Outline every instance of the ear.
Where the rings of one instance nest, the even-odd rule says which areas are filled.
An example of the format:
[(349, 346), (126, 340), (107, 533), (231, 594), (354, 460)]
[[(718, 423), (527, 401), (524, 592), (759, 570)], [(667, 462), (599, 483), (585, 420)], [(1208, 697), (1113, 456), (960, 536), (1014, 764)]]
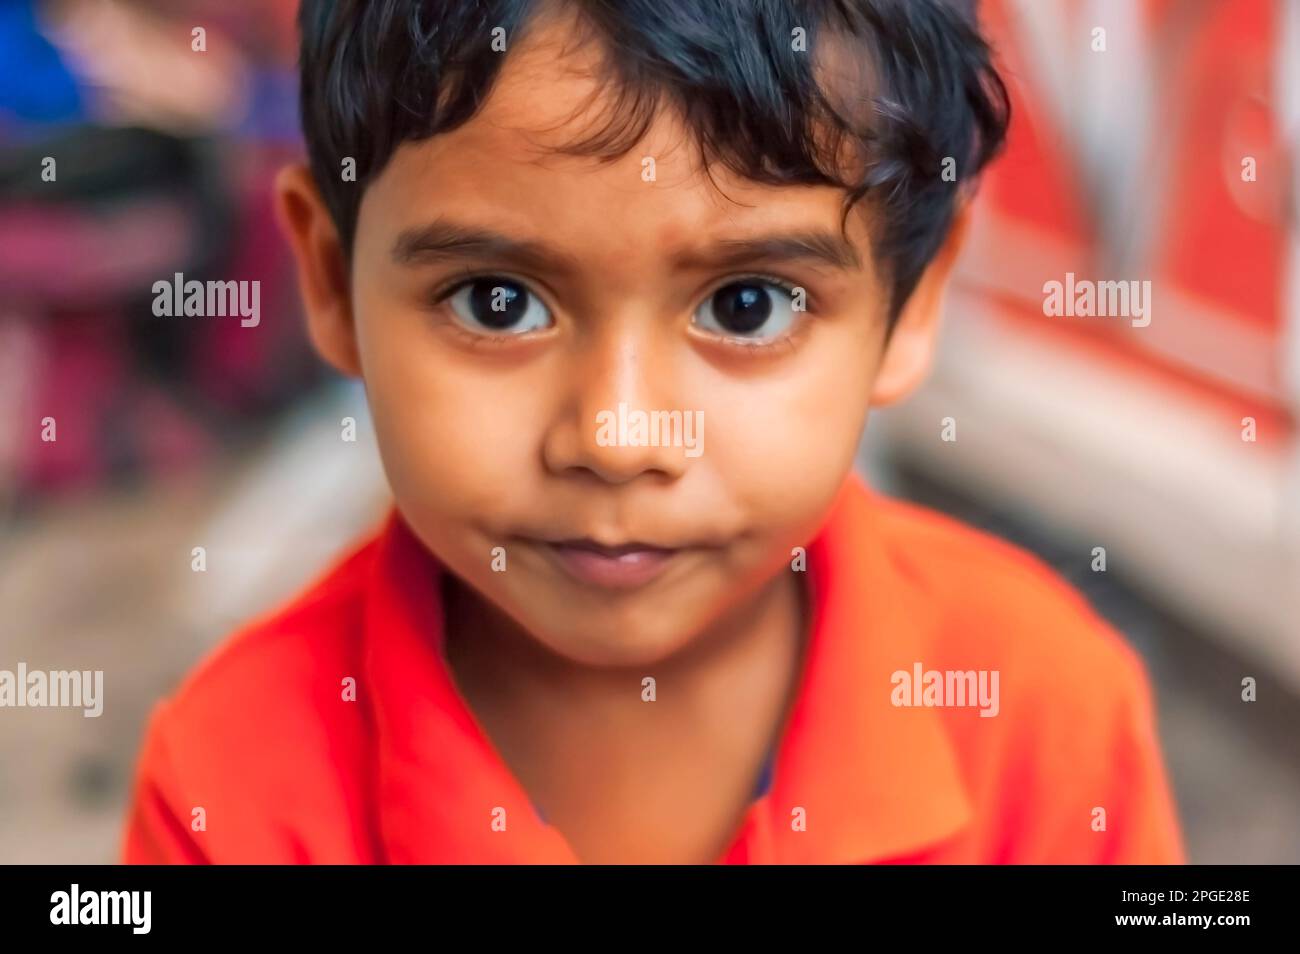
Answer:
[(935, 349), (945, 294), (954, 264), (964, 243), (970, 221), (970, 203), (964, 200), (958, 207), (944, 243), (931, 261), (902, 310), (892, 331), (873, 386), (871, 404), (878, 407), (893, 403), (904, 397), (918, 386), (929, 369)]
[(281, 169), (275, 180), (276, 209), (281, 228), (292, 247), (296, 262), (299, 285), (306, 313), (309, 336), (321, 357), (340, 372), (349, 376), (360, 376), (360, 364), (354, 329), (347, 263), (336, 228), (308, 167), (298, 164)]

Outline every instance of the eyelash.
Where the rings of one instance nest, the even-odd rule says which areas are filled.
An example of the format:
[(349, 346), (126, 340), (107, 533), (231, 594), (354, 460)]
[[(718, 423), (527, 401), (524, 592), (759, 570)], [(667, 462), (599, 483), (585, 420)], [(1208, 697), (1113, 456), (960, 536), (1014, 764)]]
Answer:
[(762, 358), (792, 352), (809, 324), (804, 316), (814, 312), (813, 299), (806, 287), (774, 275), (762, 273), (749, 273), (727, 278), (713, 287), (705, 300), (727, 285), (749, 281), (757, 281), (779, 287), (793, 298), (796, 288), (805, 288), (805, 308), (795, 317), (790, 331), (778, 338), (767, 341), (751, 341), (742, 338), (713, 335), (731, 349), (747, 358)]
[[(753, 342), (742, 338), (712, 335), (714, 339), (724, 342), (726, 346), (747, 357), (765, 357), (780, 353), (787, 353), (793, 350), (807, 323), (805, 319), (796, 318), (793, 330), (779, 338), (764, 342)], [(813, 299), (806, 287), (774, 275), (763, 273), (747, 273), (730, 277), (715, 285), (706, 296), (705, 300), (727, 285), (748, 281), (757, 281), (777, 287), (793, 297), (797, 288), (804, 288), (806, 306), (800, 314), (805, 315), (816, 313)], [(489, 277), (506, 277), (521, 283), (533, 294), (533, 283), (505, 273), (495, 272), (475, 272), (471, 269), (464, 269), (453, 281), (441, 285), (430, 296), (430, 303), (436, 307), (441, 306), (453, 295), (466, 285), (478, 279)], [(466, 329), (455, 318), (446, 322), (454, 334), (475, 349), (507, 346), (521, 336), (480, 334)]]
[[(439, 308), (445, 305), (446, 301), (462, 288), (476, 280), (492, 277), (508, 278), (526, 286), (533, 295), (534, 282), (503, 272), (477, 272), (470, 268), (466, 268), (459, 271), (454, 279), (442, 284), (429, 295), (429, 302), (432, 308)], [(509, 346), (516, 343), (518, 338), (528, 336), (494, 335), (476, 333), (466, 328), (455, 317), (449, 316), (443, 324), (458, 338), (474, 350), (481, 350)]]
[(715, 287), (714, 291), (733, 283), (743, 282), (747, 280), (758, 280), (781, 288), (793, 297), (795, 290), (803, 286), (777, 276), (763, 273), (741, 274), (733, 278), (728, 278)]

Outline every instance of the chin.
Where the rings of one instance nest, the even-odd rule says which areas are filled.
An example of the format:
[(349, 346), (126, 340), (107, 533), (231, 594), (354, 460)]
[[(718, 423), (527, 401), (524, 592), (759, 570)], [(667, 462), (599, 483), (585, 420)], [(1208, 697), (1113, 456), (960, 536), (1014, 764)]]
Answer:
[(575, 663), (595, 667), (612, 667), (653, 666), (670, 657), (689, 643), (689, 629), (666, 626), (661, 619), (651, 626), (637, 626), (615, 621), (606, 626), (593, 625), (591, 619), (583, 619), (580, 625), (570, 628), (552, 625), (545, 628), (546, 638), (542, 640), (554, 652)]

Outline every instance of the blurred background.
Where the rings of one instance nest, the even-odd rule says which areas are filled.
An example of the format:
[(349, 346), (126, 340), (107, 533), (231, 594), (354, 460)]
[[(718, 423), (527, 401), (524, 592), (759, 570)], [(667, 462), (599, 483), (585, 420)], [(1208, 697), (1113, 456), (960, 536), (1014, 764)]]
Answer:
[[(1155, 683), (1162, 739), (1193, 862), (1300, 862), (1300, 95), (1300, 3), (1295, 0), (983, 0), (981, 10), (1014, 97), (1010, 148), (983, 183), (974, 227), (949, 302), (941, 353), (927, 387), (906, 405), (872, 417), (859, 465), (881, 489), (945, 510), (1034, 550), (1080, 588), (1144, 656)], [(306, 345), (290, 264), (270, 211), (270, 179), (281, 163), (297, 155), (295, 0), (0, 0), (0, 669), (103, 669), (109, 703), (98, 720), (69, 709), (0, 709), (0, 862), (114, 862), (143, 723), (153, 703), (233, 628), (290, 596), (382, 516), (388, 499), (359, 386), (326, 372)], [(179, 271), (188, 278), (261, 281), (261, 322), (154, 318), (152, 284)], [(1044, 283), (1077, 278), (1151, 281), (1153, 321), (1044, 317)], [(356, 443), (339, 441), (342, 418), (356, 418)], [(192, 547), (206, 547), (206, 573), (192, 572)], [(1257, 680), (1258, 701), (1241, 701), (1245, 677)], [(944, 418), (954, 418), (958, 440), (940, 440)], [(57, 441), (42, 440), (46, 417), (55, 419)], [(1106, 548), (1105, 571), (1095, 569), (1094, 547)]]

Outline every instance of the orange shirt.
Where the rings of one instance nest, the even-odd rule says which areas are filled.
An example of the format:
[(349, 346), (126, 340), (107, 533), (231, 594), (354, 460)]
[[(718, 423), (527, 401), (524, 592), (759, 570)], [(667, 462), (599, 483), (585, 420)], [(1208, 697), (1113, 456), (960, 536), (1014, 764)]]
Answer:
[[(1149, 685), (1141, 659), (1053, 572), (1025, 552), (928, 510), (877, 496), (855, 474), (846, 481), (825, 527), (806, 549), (814, 618), (798, 695), (783, 726), (767, 791), (749, 805), (719, 863), (1183, 863), (1182, 837), (1158, 746)], [(313, 863), (563, 863), (577, 860), (562, 835), (542, 819), (458, 691), (443, 657), (437, 563), (393, 510), (379, 531), (285, 607), (245, 627), (212, 653), (150, 715), (122, 849), (126, 862)], [(948, 673), (969, 673), (964, 703)], [(976, 677), (990, 693), (977, 703)]]

